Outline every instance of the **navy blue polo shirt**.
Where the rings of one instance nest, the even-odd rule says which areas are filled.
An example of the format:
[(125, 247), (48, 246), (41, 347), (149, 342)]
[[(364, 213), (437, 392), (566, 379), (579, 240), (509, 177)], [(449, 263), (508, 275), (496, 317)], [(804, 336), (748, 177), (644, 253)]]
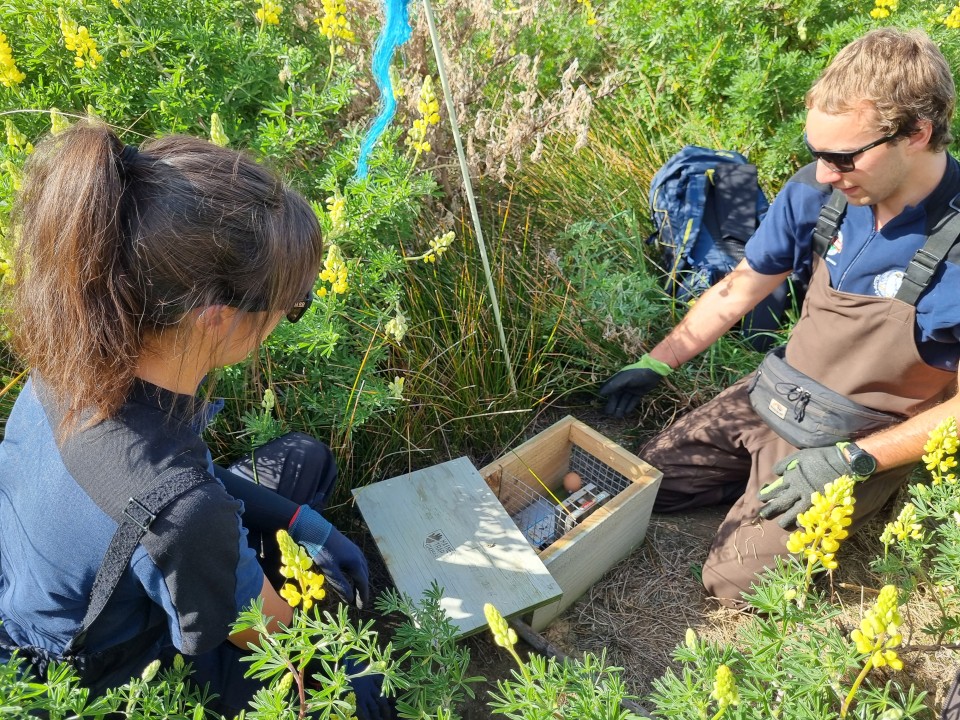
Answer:
[[(948, 155), (947, 169), (937, 188), (917, 206), (909, 206), (877, 231), (872, 207), (848, 205), (837, 239), (825, 257), (832, 287), (840, 292), (893, 298), (901, 285), (904, 268), (926, 240), (927, 217), (932, 210), (947, 205), (960, 191), (960, 167), (955, 159)], [(820, 210), (831, 194), (831, 187), (815, 181), (815, 163), (810, 163), (789, 180), (776, 198), (756, 233), (746, 245), (746, 259), (751, 268), (764, 275), (794, 271), (802, 280), (810, 277), (812, 259), (812, 235)], [(929, 365), (956, 373), (960, 351), (960, 266), (947, 259), (936, 273), (930, 286), (917, 302), (915, 336), (919, 353)]]
[[(264, 577), (240, 519), (242, 504), (229, 495), (213, 474), (209, 451), (192, 427), (194, 400), (139, 381), (126, 404), (114, 418), (78, 431), (59, 444), (53, 432), (59, 421), (32, 379), (17, 398), (0, 447), (0, 619), (6, 632), (19, 645), (34, 645), (59, 653), (78, 631), (85, 613), (94, 578), (117, 525), (83, 487), (107, 488), (130, 472), (149, 480), (171, 467), (201, 469), (212, 479), (174, 501), (156, 520), (139, 545), (111, 600), (88, 634), (86, 648), (93, 652), (107, 649), (159, 624), (166, 630), (159, 644), (171, 644), (187, 656), (205, 653), (225, 641), (240, 610), (260, 594)], [(125, 506), (126, 496), (115, 501)], [(84, 487), (74, 477), (84, 477)]]

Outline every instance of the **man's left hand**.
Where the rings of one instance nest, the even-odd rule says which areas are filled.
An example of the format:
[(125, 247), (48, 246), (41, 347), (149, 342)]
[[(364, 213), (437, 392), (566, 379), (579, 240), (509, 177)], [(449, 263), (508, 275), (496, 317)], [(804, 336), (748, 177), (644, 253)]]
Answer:
[(812, 505), (813, 492), (823, 493), (825, 486), (843, 475), (854, 475), (843, 453), (844, 442), (826, 447), (803, 449), (782, 459), (774, 465), (773, 472), (778, 478), (760, 489), (759, 496), (764, 504), (759, 513), (762, 518), (769, 520), (776, 518), (779, 526), (786, 529), (795, 523), (799, 514), (808, 510)]

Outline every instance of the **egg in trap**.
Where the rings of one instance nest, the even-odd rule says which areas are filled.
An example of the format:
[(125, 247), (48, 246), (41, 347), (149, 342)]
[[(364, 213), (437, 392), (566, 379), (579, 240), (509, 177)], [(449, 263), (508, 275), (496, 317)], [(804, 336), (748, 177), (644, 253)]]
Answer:
[(588, 483), (558, 502), (555, 498), (539, 496), (511, 517), (530, 544), (539, 550), (543, 550), (564, 534), (572, 530), (579, 522), (583, 521), (612, 497), (610, 492), (600, 489), (593, 483)]

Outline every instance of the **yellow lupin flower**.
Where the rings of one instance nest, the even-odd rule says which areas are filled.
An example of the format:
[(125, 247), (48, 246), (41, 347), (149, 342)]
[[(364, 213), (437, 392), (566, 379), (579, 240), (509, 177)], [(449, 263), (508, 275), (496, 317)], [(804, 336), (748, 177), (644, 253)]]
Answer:
[(948, 417), (932, 430), (928, 440), (924, 447), (925, 454), (921, 457), (927, 470), (931, 472), (933, 485), (937, 485), (944, 481), (950, 484), (956, 483), (957, 479), (956, 475), (950, 471), (957, 466), (956, 454), (960, 447), (956, 419), (952, 417)]
[(881, 542), (887, 547), (897, 541), (903, 542), (909, 538), (918, 540), (922, 538), (922, 526), (917, 521), (917, 507), (912, 503), (907, 503), (903, 508), (895, 521), (887, 524), (880, 537)]
[(489, 603), (485, 603), (483, 608), (485, 617), (493, 635), (495, 644), (507, 650), (514, 659), (527, 681), (531, 680), (529, 672), (514, 648), (518, 640), (517, 634), (509, 625), (495, 606)]
[(851, 637), (856, 645), (858, 652), (868, 654), (867, 660), (841, 707), (841, 717), (845, 717), (852, 700), (863, 680), (872, 668), (887, 666), (894, 670), (902, 670), (903, 664), (893, 649), (901, 644), (902, 636), (899, 631), (902, 620), (898, 606), (898, 595), (896, 587), (892, 585), (886, 585), (881, 590), (874, 606), (865, 612), (859, 627), (851, 632)]
[(334, 229), (341, 229), (346, 227), (346, 202), (343, 196), (338, 193), (326, 199), (326, 204), (331, 224)]
[(586, 24), (589, 26), (596, 26), (598, 21), (595, 10), (592, 4), (591, 0), (577, 0), (577, 2), (583, 5)]
[(851, 637), (854, 641), (859, 652), (871, 655), (869, 661), (875, 667), (889, 665), (896, 670), (902, 669), (902, 663), (893, 649), (902, 643), (902, 636), (898, 631), (902, 621), (898, 606), (898, 596), (896, 586), (886, 585), (882, 589), (874, 606), (865, 612), (859, 627), (851, 631)]
[(324, 598), (326, 593), (323, 587), (325, 579), (322, 575), (312, 570), (313, 562), (304, 548), (298, 545), (286, 531), (281, 530), (277, 532), (278, 543), (281, 553), (281, 563), (280, 574), (284, 577), (292, 580), (296, 583), (285, 583), (281, 588), (279, 594), (292, 607), (301, 606), (304, 611), (310, 610), (316, 601)]
[(452, 230), (434, 238), (430, 243), (430, 253), (424, 261), (433, 262), (449, 249), (455, 238), (455, 234)]
[(12, 119), (8, 117), (5, 122), (6, 139), (8, 147), (14, 150), (21, 151), (29, 154), (33, 152), (34, 148), (27, 137), (17, 128)]
[(848, 536), (847, 528), (851, 523), (855, 500), (852, 493), (855, 482), (852, 477), (845, 475), (826, 485), (823, 494), (816, 491), (813, 495), (811, 508), (797, 517), (798, 530), (791, 534), (787, 542), (787, 550), (793, 553), (801, 553), (807, 560), (807, 578), (809, 578), (814, 563), (818, 561), (829, 571), (837, 567), (835, 556), (841, 541)]
[(315, 20), (320, 29), (321, 34), (328, 38), (332, 43), (337, 44), (338, 39), (351, 43), (355, 41), (355, 36), (346, 17), (346, 6), (344, 0), (322, 0), (323, 15)]
[(883, 19), (888, 17), (898, 9), (898, 0), (875, 0), (875, 6), (870, 12), (870, 16), (876, 19)]
[(403, 259), (408, 262), (422, 261), (426, 263), (433, 263), (449, 249), (456, 237), (454, 231), (449, 231), (441, 235), (436, 235), (429, 243), (428, 249), (420, 255), (411, 256), (407, 256)]
[(282, 6), (272, 0), (260, 0), (260, 6), (255, 13), (256, 18), (262, 27), (266, 25), (279, 25), (279, 16), (283, 9)]
[(230, 141), (224, 130), (223, 125), (218, 113), (211, 113), (210, 124), (210, 140), (215, 144), (222, 147), (226, 147)]
[(418, 104), (418, 110), (425, 121), (430, 125), (435, 125), (439, 123), (439, 104), (435, 93), (432, 76), (426, 75), (422, 84)]
[(156, 677), (161, 665), (161, 661), (157, 659), (149, 663), (144, 669), (141, 674), (141, 679), (147, 682), (151, 682)]
[(426, 136), (430, 126), (438, 124), (440, 119), (439, 110), (439, 104), (434, 87), (432, 77), (428, 75), (424, 79), (419, 93), (418, 110), (420, 117), (414, 120), (412, 128), (408, 132), (405, 143), (418, 154), (432, 150), (430, 143), (426, 141)]
[(51, 126), (51, 134), (56, 135), (69, 128), (71, 124), (67, 117), (56, 108), (52, 108), (49, 114)]
[[(345, 294), (348, 289), (348, 270), (341, 250), (337, 244), (330, 244), (320, 277), (320, 281), (330, 283), (330, 291), (336, 294)], [(322, 287), (317, 293), (322, 297), (326, 296), (326, 288)]]
[(388, 384), (388, 394), (391, 399), (398, 400), (403, 400), (403, 394), (405, 379), (401, 376), (395, 376), (394, 380)]
[(943, 24), (950, 29), (960, 29), (960, 3), (957, 3), (952, 9), (948, 16), (943, 20)]
[(263, 410), (267, 413), (271, 412), (274, 408), (276, 404), (276, 397), (272, 388), (268, 388), (264, 391), (261, 403)]
[(15, 283), (15, 276), (12, 268), (12, 264), (4, 252), (0, 249), (0, 283), (7, 286), (13, 286)]
[(409, 328), (408, 321), (398, 306), (394, 317), (385, 324), (385, 333), (394, 339), (398, 343), (402, 342)]
[(490, 603), (485, 603), (483, 608), (485, 617), (489, 625), (495, 641), (497, 645), (506, 649), (512, 649), (518, 641), (516, 633), (509, 625), (506, 620), (495, 606)]
[(22, 181), (23, 179), (21, 170), (9, 159), (5, 159), (0, 166), (9, 177), (13, 190), (20, 190), (22, 186)]
[(60, 26), (66, 48), (75, 53), (74, 65), (78, 68), (88, 67), (92, 69), (96, 68), (103, 58), (98, 51), (96, 42), (90, 35), (88, 30), (85, 26), (79, 25), (67, 16), (61, 7), (58, 11)]
[(302, 597), (300, 593), (294, 585), (290, 583), (285, 583), (281, 588), (279, 592), (280, 596), (285, 600), (286, 600), (291, 607), (297, 607), (300, 603)]
[(6, 87), (10, 88), (22, 82), (26, 77), (18, 68), (14, 60), (12, 53), (12, 49), (8, 42), (7, 37), (3, 32), (0, 32), (0, 84)]
[(724, 710), (729, 706), (735, 706), (739, 704), (739, 697), (734, 676), (729, 667), (725, 663), (718, 666), (715, 677), (713, 690), (710, 696), (717, 701), (719, 710)]

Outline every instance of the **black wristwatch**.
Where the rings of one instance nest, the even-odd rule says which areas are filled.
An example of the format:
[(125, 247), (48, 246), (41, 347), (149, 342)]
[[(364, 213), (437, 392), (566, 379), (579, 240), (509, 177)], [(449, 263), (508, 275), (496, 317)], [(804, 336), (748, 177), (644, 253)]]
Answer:
[(851, 470), (854, 474), (863, 477), (867, 477), (873, 474), (877, 468), (877, 461), (873, 456), (852, 442), (845, 445), (842, 450), (843, 456)]

